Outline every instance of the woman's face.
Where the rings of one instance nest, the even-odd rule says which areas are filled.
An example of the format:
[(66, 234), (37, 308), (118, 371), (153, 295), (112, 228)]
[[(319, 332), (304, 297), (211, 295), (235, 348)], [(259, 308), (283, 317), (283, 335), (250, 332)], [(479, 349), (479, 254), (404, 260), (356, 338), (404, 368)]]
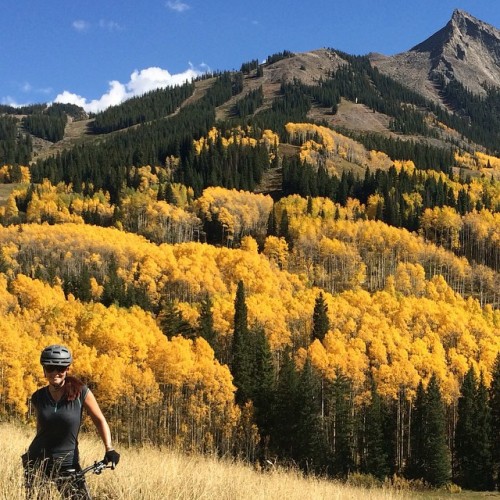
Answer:
[(58, 387), (63, 385), (69, 367), (47, 365), (49, 366), (44, 366), (44, 373), (47, 380), (49, 384), (55, 387)]

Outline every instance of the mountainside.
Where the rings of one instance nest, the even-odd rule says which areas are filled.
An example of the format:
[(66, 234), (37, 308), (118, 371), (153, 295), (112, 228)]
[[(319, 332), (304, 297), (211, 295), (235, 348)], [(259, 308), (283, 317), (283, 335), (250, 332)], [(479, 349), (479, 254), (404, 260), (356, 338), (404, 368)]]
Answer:
[(441, 101), (440, 90), (435, 83), (435, 76), (444, 76), (446, 82), (456, 80), (475, 94), (485, 95), (487, 86), (499, 87), (500, 81), (500, 30), (475, 18), (462, 10), (456, 9), (447, 25), (426, 40), (406, 52), (390, 57), (370, 53), (370, 60), (381, 71), (430, 99)]

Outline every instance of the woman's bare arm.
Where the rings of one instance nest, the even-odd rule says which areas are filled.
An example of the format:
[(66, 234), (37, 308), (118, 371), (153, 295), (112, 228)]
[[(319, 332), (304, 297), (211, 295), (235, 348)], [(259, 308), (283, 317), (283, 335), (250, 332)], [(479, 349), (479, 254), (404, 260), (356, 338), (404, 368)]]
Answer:
[(101, 410), (93, 393), (89, 390), (85, 398), (84, 402), (84, 406), (91, 418), (104, 444), (106, 451), (109, 451), (113, 449), (110, 429), (108, 424)]

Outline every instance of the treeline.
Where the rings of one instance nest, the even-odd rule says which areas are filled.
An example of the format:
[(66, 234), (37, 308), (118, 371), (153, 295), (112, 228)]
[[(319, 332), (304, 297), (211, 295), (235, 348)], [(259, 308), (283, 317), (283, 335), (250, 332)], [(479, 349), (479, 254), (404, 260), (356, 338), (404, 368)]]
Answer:
[(378, 196), (374, 218), (396, 227), (403, 227), (411, 231), (419, 231), (421, 217), (426, 209), (447, 206), (455, 210), (459, 215), (464, 215), (474, 210), (480, 211), (485, 208), (496, 213), (499, 209), (486, 189), (479, 198), (473, 202), (470, 195), (470, 184), (464, 181), (458, 189), (445, 181), (442, 177), (429, 175), (426, 171), (415, 170), (411, 173), (405, 169), (397, 170), (394, 166), (387, 170), (372, 170), (366, 168), (364, 177), (357, 177), (350, 171), (343, 171), (340, 177), (331, 174), (321, 165), (317, 168), (295, 157), (283, 159), (283, 195), (297, 194), (303, 197), (326, 197), (342, 205), (346, 204), (348, 198), (358, 199), (362, 204), (367, 204), (371, 197)]
[(312, 105), (311, 97), (304, 93), (300, 84), (296, 82), (293, 84), (289, 83), (280, 85), (280, 98), (273, 101), (270, 109), (262, 110), (246, 121), (258, 130), (270, 129), (276, 132), (283, 141), (286, 136), (285, 125), (290, 122), (302, 122), (306, 121), (306, 116)]
[(234, 112), (238, 117), (242, 118), (248, 115), (252, 115), (256, 110), (259, 107), (263, 104), (263, 99), (264, 99), (262, 87), (261, 85), (259, 88), (251, 91), (242, 99), (237, 102), (234, 107)]
[(166, 117), (174, 112), (181, 104), (184, 101), (193, 94), (195, 86), (195, 82), (191, 82), (178, 86), (165, 89), (159, 89), (151, 91), (141, 96), (137, 96), (130, 99), (119, 105), (109, 107), (104, 111), (96, 114), (91, 126), (92, 131), (97, 134), (104, 134), (129, 127), (141, 123)]
[(244, 63), (241, 65), (240, 72), (245, 75), (249, 75), (252, 71), (256, 70), (256, 77), (262, 77), (264, 72), (263, 65), (259, 63), (258, 59), (254, 59), (254, 60)]
[(59, 142), (64, 136), (65, 127), (67, 122), (67, 116), (62, 107), (56, 104), (54, 104), (41, 111), (26, 115), (22, 120), (22, 124), (27, 131), (33, 135), (52, 142)]
[(367, 149), (372, 150), (383, 151), (391, 158), (412, 161), (417, 168), (425, 170), (435, 170), (450, 174), (454, 158), (452, 148), (446, 149), (437, 147), (417, 141), (399, 139), (395, 139), (372, 133), (362, 134), (357, 133), (347, 130), (342, 130), (342, 133), (350, 137), (364, 145)]
[[(431, 106), (419, 95), (414, 93), (372, 68), (366, 58), (354, 58), (352, 62), (355, 66), (341, 67), (328, 79), (323, 80), (316, 86), (305, 85), (297, 81), (282, 85), (280, 90), (281, 98), (273, 101), (271, 108), (257, 113), (248, 122), (259, 129), (269, 128), (277, 132), (284, 142), (289, 142), (289, 137), (285, 129), (285, 124), (307, 122), (307, 115), (314, 101), (325, 107), (331, 107), (334, 114), (341, 97), (362, 102), (371, 108), (393, 117), (393, 125), (405, 134), (416, 134), (431, 136), (435, 134), (426, 126), (421, 114), (411, 107), (416, 106)], [(416, 141), (389, 138), (376, 134), (359, 134), (343, 129), (342, 134), (353, 138), (370, 150), (382, 151), (392, 158), (413, 161), (419, 169), (434, 169), (449, 172), (453, 163), (453, 152), (451, 148), (447, 149), (440, 148)], [(401, 102), (409, 103), (402, 107)]]
[(467, 89), (459, 82), (453, 79), (446, 82), (442, 75), (437, 74), (432, 77), (434, 82), (440, 90), (441, 96), (450, 107), (454, 110), (456, 114), (451, 114), (440, 108), (434, 110), (439, 120), (445, 123), (450, 127), (477, 143), (485, 145), (497, 156), (500, 152), (499, 146), (500, 142), (500, 89), (491, 87), (486, 89), (486, 97), (477, 96)]
[[(483, 145), (495, 154), (498, 150), (499, 138), (497, 125), (500, 118), (500, 92), (494, 88), (487, 89), (487, 98), (482, 98), (472, 93), (455, 80), (445, 82), (443, 75), (433, 75), (434, 81), (440, 90), (442, 96), (454, 109), (455, 113), (450, 113), (439, 106), (425, 99), (419, 94), (408, 89), (387, 76), (380, 73), (376, 67), (372, 67), (367, 56), (352, 56), (343, 52), (335, 51), (339, 56), (348, 61), (349, 65), (341, 67), (332, 74), (332, 79), (321, 84), (325, 87), (324, 93), (342, 96), (365, 104), (370, 108), (393, 117), (391, 125), (395, 131), (407, 134), (414, 133), (432, 137), (436, 134), (426, 125), (422, 113), (416, 110), (432, 113), (440, 121), (469, 139)], [(331, 105), (331, 96), (325, 105)]]
[(32, 140), (29, 134), (22, 134), (19, 130), (19, 120), (15, 117), (6, 115), (0, 117), (0, 164), (16, 165), (27, 165), (30, 160), (32, 152)]
[(52, 103), (50, 106), (46, 104), (34, 104), (15, 107), (7, 105), (0, 105), (0, 114), (13, 115), (28, 115), (44, 113), (50, 107), (57, 111), (59, 113), (64, 113), (76, 119), (83, 119), (87, 117), (87, 115), (83, 108), (77, 105), (66, 103)]
[(269, 168), (269, 152), (267, 146), (263, 144), (252, 146), (233, 143), (225, 147), (221, 147), (220, 143), (209, 143), (200, 154), (191, 156), (190, 161), (185, 161), (183, 167), (184, 171), (173, 177), (193, 188), (195, 196), (200, 196), (206, 186), (219, 186), (230, 189), (246, 190), (252, 192), (261, 180), (263, 172)]
[(266, 58), (266, 63), (268, 64), (272, 64), (284, 59), (293, 57), (294, 53), (290, 51), (286, 50), (270, 55)]
[[(206, 135), (215, 122), (215, 108), (231, 98), (234, 88), (234, 77), (229, 73), (224, 73), (214, 79), (214, 84), (208, 89), (205, 95), (196, 102), (185, 107), (175, 116), (158, 120), (153, 124), (144, 124), (127, 132), (109, 137), (104, 144), (84, 144), (33, 165), (31, 169), (33, 182), (40, 182), (45, 178), (56, 184), (61, 181), (72, 184), (78, 193), (85, 189), (88, 191), (91, 185), (95, 193), (101, 189), (109, 192), (114, 203), (119, 202), (122, 186), (130, 186), (131, 179), (130, 172), (133, 166), (154, 165), (164, 165), (169, 157), (179, 158), (179, 165), (172, 173), (174, 181), (187, 184), (186, 177), (192, 182), (194, 177), (191, 173), (194, 154), (192, 141)], [(201, 172), (195, 172), (200, 178)]]

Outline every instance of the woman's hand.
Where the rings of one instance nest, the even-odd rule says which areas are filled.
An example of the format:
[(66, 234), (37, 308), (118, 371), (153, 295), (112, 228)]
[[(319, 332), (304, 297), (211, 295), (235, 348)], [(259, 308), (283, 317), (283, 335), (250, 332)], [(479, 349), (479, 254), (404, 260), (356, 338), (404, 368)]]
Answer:
[(111, 450), (106, 451), (103, 461), (107, 464), (111, 462), (112, 466), (111, 468), (114, 469), (119, 462), (120, 458), (120, 454), (113, 449)]

